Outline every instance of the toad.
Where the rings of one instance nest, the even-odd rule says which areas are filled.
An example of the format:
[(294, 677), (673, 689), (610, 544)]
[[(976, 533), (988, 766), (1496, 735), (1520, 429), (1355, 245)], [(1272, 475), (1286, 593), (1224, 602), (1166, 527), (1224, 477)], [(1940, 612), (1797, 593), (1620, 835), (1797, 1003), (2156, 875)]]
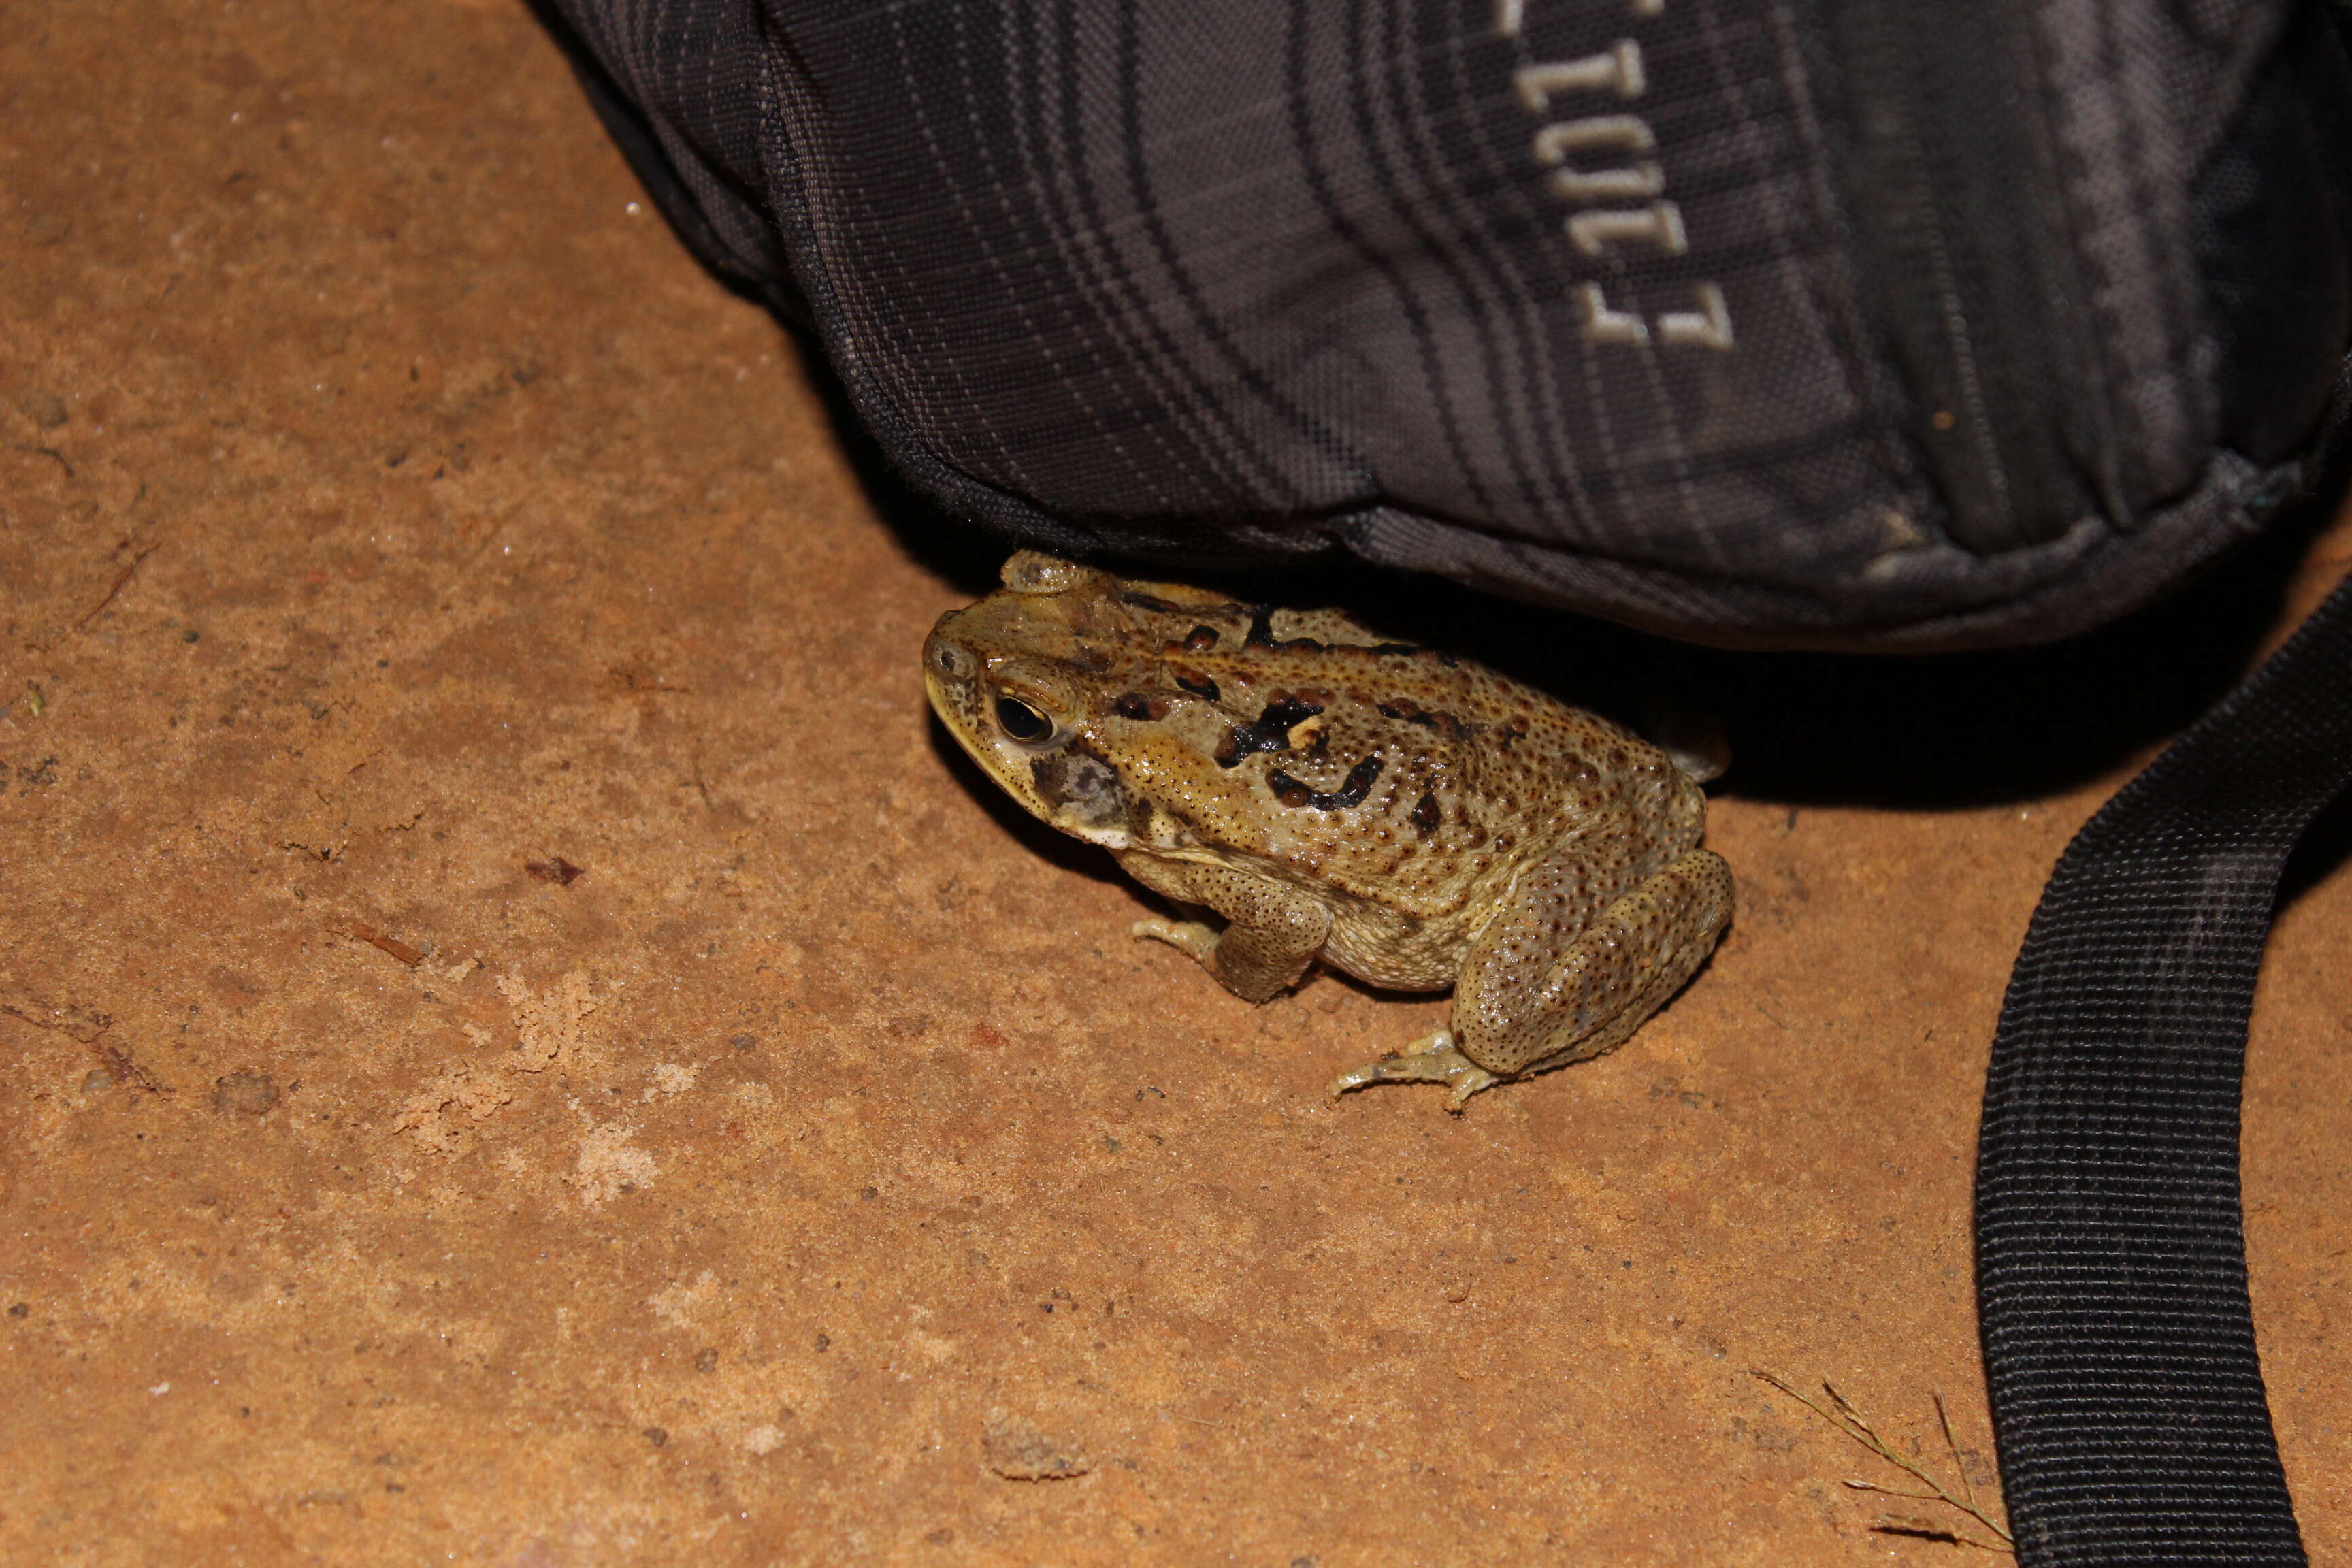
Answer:
[(1337, 1078), (1331, 1094), (1389, 1080), (1443, 1081), (1454, 1109), (1487, 1086), (1599, 1055), (1621, 1044), (1688, 980), (1713, 949), (1733, 909), (1727, 863), (1701, 847), (1706, 801), (1696, 781), (1633, 733), (1462, 658), (1383, 638), (1338, 611), (1244, 604), (1190, 585), (1134, 582), (1041, 552), (1021, 552), (1003, 566), (1002, 590), (939, 621), (922, 653), (928, 694), (944, 726), (996, 783), (1045, 824), (1106, 848), (1144, 887), (1216, 920), (1136, 921), (1132, 934), (1175, 946), (1239, 997), (1263, 1003), (1291, 988), (1318, 959), (1381, 988), (1454, 991), (1449, 1027)]

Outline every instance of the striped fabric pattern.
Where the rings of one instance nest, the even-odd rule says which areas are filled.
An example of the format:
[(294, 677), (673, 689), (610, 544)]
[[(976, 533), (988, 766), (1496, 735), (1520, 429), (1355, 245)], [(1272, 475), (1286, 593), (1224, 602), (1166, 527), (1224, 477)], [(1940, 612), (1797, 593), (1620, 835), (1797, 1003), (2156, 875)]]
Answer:
[(2055, 637), (2143, 599), (2245, 531), (2247, 502), (2298, 472), (2222, 450), (2191, 210), (2191, 182), (2253, 80), (2285, 7), (2273, 0), (2157, 7), (2046, 0), (1969, 5), (1725, 0), (553, 0), (593, 91), (678, 228), (714, 267), (806, 315), (864, 420), (913, 479), (957, 512), (1013, 537), (1066, 551), (1191, 563), (1287, 559), (1335, 550), (1685, 636), (1761, 644), (1942, 646)]

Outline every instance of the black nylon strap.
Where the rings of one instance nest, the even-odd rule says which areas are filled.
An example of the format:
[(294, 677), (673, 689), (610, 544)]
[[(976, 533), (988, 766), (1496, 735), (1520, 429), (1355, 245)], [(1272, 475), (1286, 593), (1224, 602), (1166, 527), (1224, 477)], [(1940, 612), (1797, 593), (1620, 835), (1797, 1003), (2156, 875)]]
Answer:
[(2305, 1563), (2270, 1422), (2247, 1299), (2239, 1180), (2239, 1110), (2248, 1015), (2284, 862), (2312, 817), (2352, 781), (2352, 582), (2346, 583), (2260, 670), (2096, 814), (2062, 857), (2031, 925), (2007, 993), (1989, 1071), (1978, 1171), (1977, 1232), (1980, 1325), (2003, 1482), (2021, 1564)]

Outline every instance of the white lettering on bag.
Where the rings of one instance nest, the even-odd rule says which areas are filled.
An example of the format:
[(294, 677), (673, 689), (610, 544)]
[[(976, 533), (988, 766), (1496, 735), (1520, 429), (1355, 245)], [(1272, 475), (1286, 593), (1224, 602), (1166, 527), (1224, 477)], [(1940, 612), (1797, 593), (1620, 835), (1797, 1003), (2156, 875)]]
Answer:
[(1609, 200), (1639, 200), (1658, 195), (1664, 189), (1664, 172), (1654, 161), (1636, 156), (1620, 167), (1592, 168), (1571, 161), (1579, 154), (1593, 152), (1641, 154), (1655, 151), (1656, 138), (1646, 123), (1635, 116), (1620, 114), (1592, 117), (1547, 125), (1537, 133), (1532, 148), (1538, 162), (1553, 169), (1549, 181), (1555, 193), (1578, 204)]
[[(1599, 260), (1644, 249), (1669, 256), (1687, 253), (1690, 242), (1679, 204), (1664, 198), (1668, 183), (1653, 127), (1636, 112), (1614, 111), (1551, 120), (1534, 132), (1530, 152), (1555, 196), (1580, 208), (1562, 218), (1567, 237), (1578, 254)], [(1591, 342), (1730, 351), (1737, 342), (1724, 289), (1714, 280), (1694, 284), (1691, 309), (1651, 313), (1611, 305), (1601, 283), (1580, 282), (1572, 291), (1584, 337)], [(1621, 101), (1639, 100), (1648, 90), (1647, 68), (1638, 39), (1628, 37), (1600, 53), (1571, 59), (1521, 65), (1512, 75), (1512, 88), (1519, 102), (1530, 114), (1550, 116), (1558, 100), (1607, 94)], [(1495, 0), (1492, 34), (1506, 40), (1521, 37), (1528, 0)], [(1636, 18), (1663, 15), (1667, 0), (1627, 0)]]

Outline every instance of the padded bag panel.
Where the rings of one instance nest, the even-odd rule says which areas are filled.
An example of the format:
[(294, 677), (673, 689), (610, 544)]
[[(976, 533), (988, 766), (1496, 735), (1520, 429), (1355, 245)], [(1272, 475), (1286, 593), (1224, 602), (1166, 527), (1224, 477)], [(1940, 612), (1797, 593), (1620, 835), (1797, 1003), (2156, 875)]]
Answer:
[[(680, 231), (714, 267), (811, 321), (863, 418), (905, 472), (950, 508), (1010, 536), (1063, 551), (1215, 563), (1349, 549), (1372, 560), (1691, 637), (1763, 645), (1940, 647), (2053, 638), (2123, 612), (2226, 547), (2303, 474), (2346, 342), (2344, 212), (2321, 119), (2344, 90), (2342, 58), (2315, 10), (2285, 50), (2286, 0), (1331, 0), (1272, 5), (1228, 0), (916, 0), (856, 9), (807, 0), (551, 0), (602, 110)], [(2291, 374), (2243, 375), (2246, 346), (2291, 354)]]

